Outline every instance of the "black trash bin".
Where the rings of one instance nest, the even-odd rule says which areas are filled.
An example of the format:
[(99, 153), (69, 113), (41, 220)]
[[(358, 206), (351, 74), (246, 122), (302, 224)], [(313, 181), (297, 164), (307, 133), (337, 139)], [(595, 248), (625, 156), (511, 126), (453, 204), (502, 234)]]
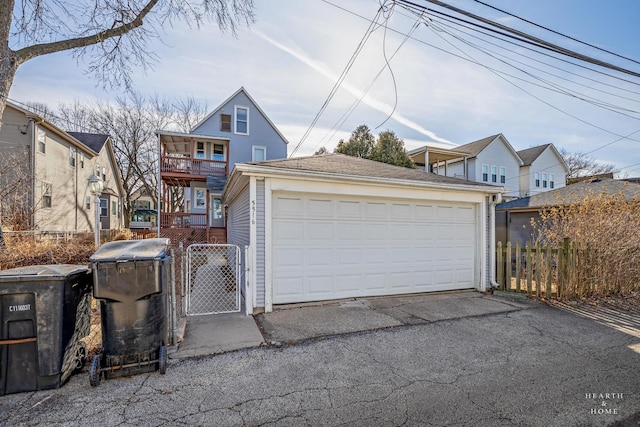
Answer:
[(86, 265), (62, 265), (37, 265), (0, 271), (0, 395), (60, 387), (74, 371), (81, 369), (86, 357), (86, 346), (81, 340), (90, 334), (91, 291), (92, 275)]
[(89, 371), (90, 384), (97, 387), (103, 374), (106, 379), (159, 370), (162, 375), (166, 371), (167, 314), (167, 290), (170, 274), (170, 258), (168, 254), (169, 239), (158, 238), (133, 241), (117, 241), (104, 244), (89, 258), (94, 280), (93, 296), (100, 301), (102, 329), (103, 354), (95, 356), (92, 360)]

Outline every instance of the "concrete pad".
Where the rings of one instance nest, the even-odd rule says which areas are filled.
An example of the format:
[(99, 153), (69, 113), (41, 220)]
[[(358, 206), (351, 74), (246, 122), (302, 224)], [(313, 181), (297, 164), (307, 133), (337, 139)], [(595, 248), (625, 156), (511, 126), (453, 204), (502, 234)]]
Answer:
[(290, 308), (278, 310), (270, 313), (261, 314), (255, 317), (262, 329), (266, 340), (270, 342), (282, 342), (287, 343), (319, 337), (398, 326), (404, 324), (383, 312), (370, 309), (367, 301), (355, 300), (336, 304)]
[(184, 337), (176, 352), (168, 356), (173, 359), (201, 356), (220, 353), (264, 345), (264, 340), (253, 317), (240, 313), (221, 314), (198, 316), (192, 316), (188, 320)]

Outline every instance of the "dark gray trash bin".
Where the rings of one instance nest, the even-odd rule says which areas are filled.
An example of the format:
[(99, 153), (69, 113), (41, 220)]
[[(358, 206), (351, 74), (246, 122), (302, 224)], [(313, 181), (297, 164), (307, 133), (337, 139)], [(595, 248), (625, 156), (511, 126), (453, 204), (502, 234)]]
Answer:
[(21, 392), (48, 389), (60, 387), (74, 371), (81, 369), (86, 357), (86, 345), (80, 340), (90, 334), (91, 291), (92, 277), (87, 265), (62, 265), (37, 265), (0, 271), (0, 395)]
[(102, 329), (103, 354), (95, 356), (91, 363), (89, 371), (90, 382), (92, 386), (98, 385), (103, 374), (107, 379), (157, 370), (164, 374), (166, 369), (167, 315), (167, 290), (170, 276), (170, 258), (168, 254), (169, 239), (158, 238), (133, 241), (118, 241), (106, 243), (89, 258), (94, 280), (93, 296), (100, 301)]

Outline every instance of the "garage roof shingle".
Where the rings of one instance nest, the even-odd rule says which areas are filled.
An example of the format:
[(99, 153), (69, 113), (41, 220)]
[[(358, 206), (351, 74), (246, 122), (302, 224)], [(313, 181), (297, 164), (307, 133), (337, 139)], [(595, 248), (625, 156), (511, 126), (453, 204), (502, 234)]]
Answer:
[(431, 173), (384, 163), (335, 153), (297, 158), (281, 159), (247, 163), (253, 165), (277, 169), (313, 172), (361, 177), (416, 181), (442, 184), (463, 185), (485, 187), (492, 187), (492, 185), (456, 178), (439, 175)]

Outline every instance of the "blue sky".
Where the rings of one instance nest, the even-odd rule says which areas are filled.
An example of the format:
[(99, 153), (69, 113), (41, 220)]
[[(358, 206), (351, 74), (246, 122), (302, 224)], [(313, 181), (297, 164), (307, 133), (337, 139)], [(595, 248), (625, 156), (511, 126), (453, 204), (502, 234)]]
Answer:
[[(389, 129), (405, 140), (408, 150), (426, 144), (452, 147), (502, 132), (517, 150), (550, 142), (571, 152), (581, 151), (603, 162), (616, 164), (622, 175), (640, 176), (640, 89), (640, 78), (606, 71), (625, 78), (627, 82), (547, 58), (536, 57), (559, 68), (552, 68), (476, 39), (468, 39), (494, 52), (504, 63), (452, 38), (452, 30), (435, 21), (430, 27), (421, 24), (406, 41), (402, 40), (416, 22), (415, 16), (398, 7), (388, 16), (387, 30), (379, 26), (368, 39), (341, 86), (295, 155), (311, 154), (322, 145), (330, 149), (359, 125), (365, 123), (376, 133)], [(192, 95), (214, 107), (243, 85), (290, 141), (290, 151), (298, 144), (356, 49), (380, 5), (376, 0), (256, 0), (256, 23), (232, 37), (211, 26), (195, 30), (181, 23), (165, 31), (162, 41), (151, 46), (160, 58), (153, 70), (134, 72), (135, 89), (145, 94), (172, 97)], [(640, 61), (639, 27), (640, 3), (635, 0), (596, 1), (588, 0), (486, 0), (494, 6), (580, 40)], [(117, 91), (104, 91), (67, 52), (27, 61), (19, 70), (9, 97), (13, 100), (43, 102), (54, 108), (61, 102), (115, 98)], [(599, 51), (523, 23), (470, 0), (448, 0), (452, 4), (577, 51), (640, 72), (640, 65)], [(553, 92), (527, 82), (539, 78), (558, 89)], [(624, 108), (623, 114), (594, 106), (594, 102)], [(347, 118), (346, 114), (369, 85), (366, 95)], [(385, 56), (393, 57), (385, 69)], [(592, 100), (584, 103), (578, 96)], [(573, 95), (560, 94), (561, 89)]]

